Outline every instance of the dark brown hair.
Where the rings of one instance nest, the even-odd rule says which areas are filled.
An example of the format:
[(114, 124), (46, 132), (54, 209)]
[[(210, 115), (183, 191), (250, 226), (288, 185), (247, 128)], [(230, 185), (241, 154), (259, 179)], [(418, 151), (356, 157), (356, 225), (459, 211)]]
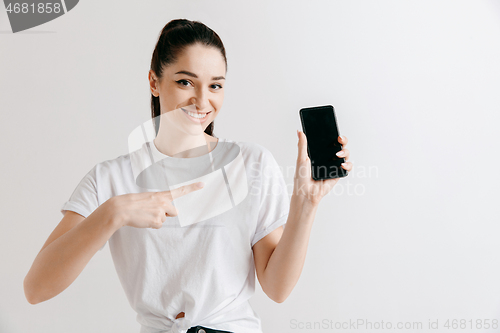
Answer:
[[(219, 36), (211, 29), (199, 21), (192, 21), (185, 19), (176, 19), (167, 23), (162, 30), (159, 37), (152, 56), (151, 65), (151, 70), (153, 70), (157, 78), (161, 79), (164, 67), (176, 62), (180, 54), (189, 46), (198, 43), (219, 49), (224, 59), (227, 72), (227, 60), (224, 46)], [(153, 119), (153, 123), (157, 135), (159, 130), (159, 121), (155, 124), (155, 118), (161, 115), (159, 97), (151, 96), (151, 114)], [(206, 134), (213, 136), (214, 125), (213, 120), (205, 130)]]

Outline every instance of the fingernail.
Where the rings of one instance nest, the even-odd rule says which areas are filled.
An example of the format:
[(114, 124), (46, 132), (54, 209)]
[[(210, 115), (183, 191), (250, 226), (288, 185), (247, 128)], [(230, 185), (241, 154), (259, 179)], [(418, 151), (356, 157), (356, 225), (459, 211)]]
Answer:
[(343, 156), (343, 151), (340, 151), (335, 154), (338, 156)]
[(197, 187), (202, 188), (204, 187), (205, 183), (203, 182), (198, 182), (197, 185)]

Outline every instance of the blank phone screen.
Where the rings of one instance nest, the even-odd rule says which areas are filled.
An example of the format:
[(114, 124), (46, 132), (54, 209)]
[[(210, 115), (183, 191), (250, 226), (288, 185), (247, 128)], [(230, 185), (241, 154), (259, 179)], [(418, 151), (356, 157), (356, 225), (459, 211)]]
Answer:
[(339, 165), (344, 162), (344, 158), (340, 158), (335, 154), (343, 148), (338, 141), (339, 135), (334, 110), (332, 106), (323, 106), (321, 107), (305, 108), (300, 110), (300, 113), (303, 129), (306, 135), (308, 144), (308, 153), (311, 160), (312, 172), (313, 179), (326, 179), (344, 177), (348, 173)]

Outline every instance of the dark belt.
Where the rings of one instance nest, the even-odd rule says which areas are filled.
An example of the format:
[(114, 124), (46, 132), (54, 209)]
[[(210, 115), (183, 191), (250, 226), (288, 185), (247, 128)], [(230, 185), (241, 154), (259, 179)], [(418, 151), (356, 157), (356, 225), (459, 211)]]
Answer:
[(187, 333), (234, 333), (232, 332), (226, 331), (209, 328), (202, 326), (193, 326), (187, 330)]

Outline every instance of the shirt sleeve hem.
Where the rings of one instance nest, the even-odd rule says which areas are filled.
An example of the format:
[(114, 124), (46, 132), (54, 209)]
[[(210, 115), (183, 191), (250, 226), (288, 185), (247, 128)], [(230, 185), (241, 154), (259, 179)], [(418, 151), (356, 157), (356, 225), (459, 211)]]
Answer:
[(279, 219), (272, 223), (267, 227), (256, 234), (255, 235), (252, 241), (251, 246), (252, 247), (260, 240), (273, 231), (277, 228), (287, 223), (288, 213), (286, 213), (286, 214), (279, 218)]
[(90, 214), (90, 212), (86, 208), (82, 206), (77, 203), (69, 201), (70, 202), (66, 202), (61, 208), (61, 213), (64, 214), (64, 212), (68, 210), (73, 211), (85, 217), (85, 218), (89, 216)]

